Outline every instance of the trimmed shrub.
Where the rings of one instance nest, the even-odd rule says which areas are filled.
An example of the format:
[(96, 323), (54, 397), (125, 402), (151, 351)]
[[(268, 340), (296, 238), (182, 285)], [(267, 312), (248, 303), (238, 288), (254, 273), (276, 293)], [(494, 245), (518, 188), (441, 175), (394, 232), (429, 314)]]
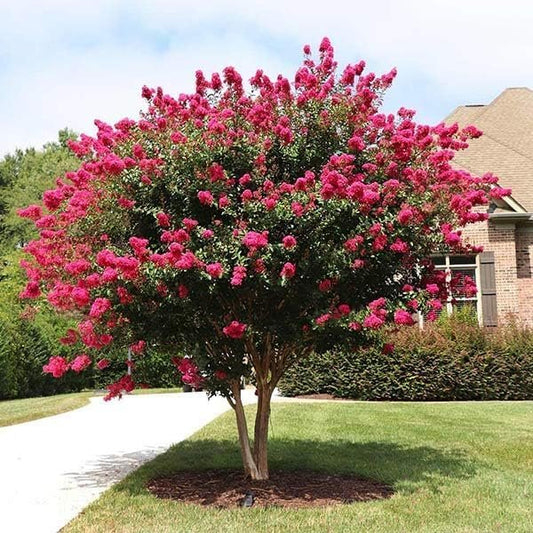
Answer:
[[(183, 383), (180, 375), (171, 361), (171, 357), (167, 354), (160, 353), (148, 348), (142, 357), (135, 356), (135, 365), (132, 377), (139, 386), (146, 386), (150, 388), (164, 388), (181, 387)], [(94, 378), (94, 386), (100, 389), (104, 389), (111, 381), (115, 381), (119, 379), (127, 372), (127, 348), (121, 349), (116, 348), (109, 354), (110, 364), (104, 371), (95, 371)]]
[(321, 355), (314, 354), (292, 367), (283, 378), (279, 385), (282, 394), (289, 396), (322, 393), (329, 393), (336, 397), (364, 400), (428, 401), (471, 400), (518, 400), (533, 399), (533, 331), (514, 324), (495, 330), (484, 329), (460, 317), (444, 317), (434, 324), (429, 325), (423, 330), (413, 327), (390, 333), (387, 342), (394, 343), (394, 351), (388, 354), (383, 352), (381, 344), (349, 353), (331, 352)]

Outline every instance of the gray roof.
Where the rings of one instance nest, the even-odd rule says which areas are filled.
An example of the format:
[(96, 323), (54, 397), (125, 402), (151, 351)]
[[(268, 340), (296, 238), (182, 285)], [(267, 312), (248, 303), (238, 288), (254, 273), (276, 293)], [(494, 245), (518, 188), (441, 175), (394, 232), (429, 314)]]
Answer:
[(445, 119), (446, 124), (458, 123), (460, 127), (473, 124), (483, 132), (483, 137), (471, 140), (469, 148), (457, 154), (454, 160), (456, 164), (474, 174), (479, 175), (490, 172), (499, 177), (501, 186), (512, 188), (512, 199), (529, 212), (533, 212), (533, 91), (527, 87), (506, 89), (488, 105), (470, 105), (460, 106)]

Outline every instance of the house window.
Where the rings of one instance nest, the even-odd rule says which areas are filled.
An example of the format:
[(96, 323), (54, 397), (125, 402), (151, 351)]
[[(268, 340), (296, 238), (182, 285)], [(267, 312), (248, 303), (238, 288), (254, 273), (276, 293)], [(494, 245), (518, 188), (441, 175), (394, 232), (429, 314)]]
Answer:
[(432, 257), (436, 269), (446, 272), (448, 281), (457, 275), (463, 276), (467, 276), (475, 282), (477, 290), (476, 294), (472, 295), (465, 295), (462, 290), (463, 286), (460, 278), (458, 285), (455, 290), (452, 290), (447, 302), (444, 303), (448, 314), (452, 314), (454, 309), (470, 306), (477, 315), (479, 323), (483, 325), (483, 316), (481, 297), (482, 293), (481, 288), (480, 263), (479, 255), (442, 255)]

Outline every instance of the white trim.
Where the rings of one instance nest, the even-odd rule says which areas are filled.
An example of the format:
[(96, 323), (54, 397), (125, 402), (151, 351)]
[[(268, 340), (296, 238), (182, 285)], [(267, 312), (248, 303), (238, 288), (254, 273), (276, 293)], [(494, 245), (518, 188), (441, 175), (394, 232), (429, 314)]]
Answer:
[[(517, 213), (526, 213), (527, 211), (526, 209), (522, 207), (520, 203), (510, 196), (504, 196), (500, 198), (497, 199), (499, 200), (506, 204)], [(498, 186), (494, 185), (490, 188), (499, 188), (502, 186)], [(497, 200), (493, 202), (497, 204)]]
[[(477, 291), (475, 297), (463, 297), (455, 298), (456, 301), (470, 301), (476, 303), (476, 314), (480, 325), (484, 324), (483, 323), (481, 293), (481, 278), (481, 269), (480, 254), (476, 254), (474, 263), (466, 263), (450, 264), (450, 256), (457, 256), (457, 254), (442, 254), (437, 256), (445, 259), (443, 265), (435, 265), (436, 270), (446, 271), (446, 281), (449, 282), (451, 278), (451, 272), (454, 270), (470, 269), (475, 271), (475, 279)], [(453, 312), (453, 305), (452, 300), (454, 299), (451, 294), (450, 294), (445, 305), (446, 311), (450, 316)]]

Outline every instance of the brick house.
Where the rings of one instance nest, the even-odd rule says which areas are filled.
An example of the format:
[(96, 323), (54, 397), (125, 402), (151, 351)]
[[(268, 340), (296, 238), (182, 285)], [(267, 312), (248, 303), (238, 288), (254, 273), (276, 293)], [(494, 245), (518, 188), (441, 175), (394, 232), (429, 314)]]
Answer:
[(478, 296), (469, 300), (476, 310), (481, 324), (488, 326), (495, 326), (513, 317), (528, 325), (533, 326), (533, 91), (527, 88), (508, 88), (489, 104), (460, 106), (444, 120), (448, 125), (456, 122), (461, 126), (472, 124), (484, 132), (482, 137), (471, 141), (468, 149), (456, 155), (455, 165), (477, 175), (491, 172), (499, 177), (501, 186), (512, 188), (512, 196), (493, 203), (487, 209), (489, 216), (488, 221), (467, 226), (462, 233), (471, 244), (484, 246), (484, 252), (475, 257), (450, 256), (438, 258), (439, 267), (459, 270), (475, 278), (478, 288)]

